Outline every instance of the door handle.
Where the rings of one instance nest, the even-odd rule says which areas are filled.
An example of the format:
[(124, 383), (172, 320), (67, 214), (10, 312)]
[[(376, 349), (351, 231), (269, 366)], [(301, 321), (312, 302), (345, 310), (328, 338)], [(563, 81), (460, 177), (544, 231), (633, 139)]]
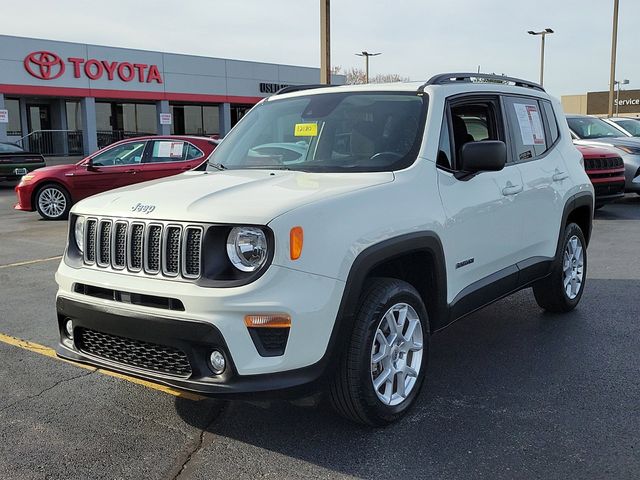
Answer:
[(123, 173), (133, 174), (136, 174), (137, 172), (137, 170), (135, 169), (129, 169), (131, 170), (127, 170)]
[(519, 193), (523, 191), (523, 186), (521, 185), (512, 185), (510, 181), (502, 190), (502, 195), (507, 196), (514, 195)]
[(569, 176), (567, 173), (557, 170), (557, 168), (552, 178), (553, 181), (558, 182), (568, 178)]

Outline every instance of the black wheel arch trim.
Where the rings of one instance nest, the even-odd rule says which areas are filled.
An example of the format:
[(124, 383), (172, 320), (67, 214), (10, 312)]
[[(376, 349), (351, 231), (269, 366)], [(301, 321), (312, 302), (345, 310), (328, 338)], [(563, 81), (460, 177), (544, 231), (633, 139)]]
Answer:
[(562, 220), (558, 234), (558, 240), (556, 254), (562, 247), (562, 239), (564, 230), (567, 226), (568, 218), (572, 212), (581, 207), (589, 207), (590, 213), (588, 225), (588, 231), (582, 232), (588, 245), (589, 244), (592, 231), (593, 214), (595, 202), (594, 195), (590, 192), (580, 192), (571, 196), (565, 204), (562, 217)]

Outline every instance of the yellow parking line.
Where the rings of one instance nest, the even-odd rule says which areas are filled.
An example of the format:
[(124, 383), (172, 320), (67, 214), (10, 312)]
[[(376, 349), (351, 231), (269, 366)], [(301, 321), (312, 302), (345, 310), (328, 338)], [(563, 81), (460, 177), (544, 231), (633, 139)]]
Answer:
[(54, 256), (56, 257), (51, 257), (45, 258), (26, 261), (13, 263), (11, 264), (0, 265), (0, 269), (27, 265), (45, 262), (57, 260), (61, 260), (62, 256)]
[(0, 333), (0, 342), (20, 348), (52, 358), (82, 368), (98, 372), (105, 375), (117, 378), (168, 394), (175, 396), (197, 401), (204, 399), (204, 397), (196, 394), (175, 389), (174, 388), (118, 373), (74, 362), (58, 357), (53, 349), (42, 345), (6, 335)]

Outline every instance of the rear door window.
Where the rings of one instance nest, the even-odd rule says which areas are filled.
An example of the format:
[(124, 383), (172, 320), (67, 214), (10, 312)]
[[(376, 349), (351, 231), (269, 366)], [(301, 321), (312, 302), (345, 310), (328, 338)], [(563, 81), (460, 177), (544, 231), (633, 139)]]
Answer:
[(148, 156), (145, 161), (147, 163), (157, 163), (176, 162), (194, 159), (204, 154), (196, 147), (187, 142), (180, 140), (153, 140)]
[(543, 119), (545, 115), (541, 108), (540, 102), (536, 99), (524, 97), (505, 97), (505, 105), (506, 115), (512, 144), (515, 151), (514, 153), (516, 161), (526, 161), (541, 156), (548, 148), (552, 142), (548, 141), (545, 131), (544, 121)]

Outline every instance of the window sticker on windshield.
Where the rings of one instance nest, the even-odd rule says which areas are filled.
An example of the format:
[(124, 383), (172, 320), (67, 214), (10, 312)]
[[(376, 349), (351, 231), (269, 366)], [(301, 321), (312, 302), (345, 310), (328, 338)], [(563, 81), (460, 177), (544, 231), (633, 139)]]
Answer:
[(294, 132), (294, 136), (298, 137), (311, 136), (317, 136), (318, 134), (317, 123), (300, 123), (295, 125)]
[(513, 104), (518, 122), (523, 145), (544, 145), (545, 141), (544, 132), (539, 111), (536, 105), (515, 103)]

